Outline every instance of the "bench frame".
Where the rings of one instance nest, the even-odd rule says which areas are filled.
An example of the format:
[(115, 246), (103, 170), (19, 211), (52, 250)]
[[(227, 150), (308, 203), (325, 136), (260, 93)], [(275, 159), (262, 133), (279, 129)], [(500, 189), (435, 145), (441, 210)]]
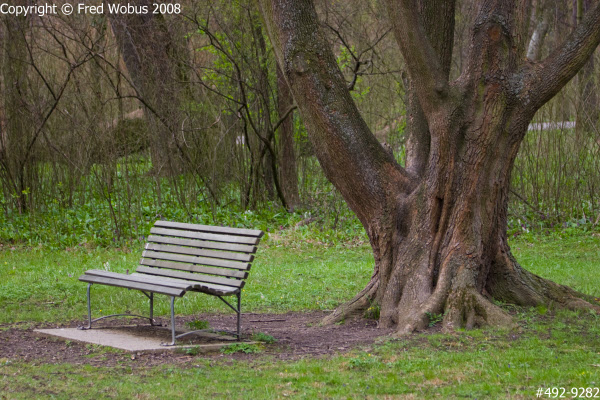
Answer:
[[(153, 306), (155, 293), (164, 294), (170, 297), (171, 343), (162, 343), (168, 346), (175, 345), (177, 339), (201, 331), (197, 330), (177, 335), (175, 329), (175, 297), (182, 297), (188, 291), (200, 292), (218, 297), (222, 301), (237, 314), (237, 339), (241, 340), (241, 294), (259, 242), (264, 233), (259, 230), (240, 229), (163, 221), (157, 221), (152, 229), (138, 268), (135, 274), (122, 274), (99, 270), (89, 270), (78, 279), (87, 283), (87, 297), (88, 325), (78, 327), (83, 330), (92, 329), (92, 323), (106, 318), (123, 316), (149, 319), (150, 325), (155, 326)], [(94, 283), (139, 290), (149, 299), (150, 312), (148, 316), (125, 314), (112, 314), (93, 319), (91, 313), (91, 287)], [(234, 306), (223, 297), (236, 295), (237, 300)]]

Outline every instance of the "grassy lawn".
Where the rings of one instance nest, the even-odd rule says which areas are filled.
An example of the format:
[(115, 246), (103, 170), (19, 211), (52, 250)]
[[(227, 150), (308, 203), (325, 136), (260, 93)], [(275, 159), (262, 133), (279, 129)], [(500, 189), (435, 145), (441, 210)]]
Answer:
[[(254, 312), (278, 312), (312, 310), (330, 310), (356, 293), (366, 284), (373, 267), (373, 258), (368, 247), (330, 247), (325, 249), (309, 244), (298, 250), (268, 244), (259, 250), (242, 296), (244, 310)], [(0, 313), (0, 325), (26, 321), (35, 322), (62, 322), (75, 319), (82, 320), (87, 314), (85, 295), (86, 284), (77, 280), (86, 269), (107, 269), (117, 272), (133, 271), (141, 257), (142, 245), (125, 251), (100, 249), (91, 251), (80, 249), (69, 251), (46, 250), (40, 247), (0, 251), (0, 276), (4, 277), (0, 290), (0, 306), (6, 312)], [(137, 291), (120, 290), (106, 286), (95, 285), (92, 290), (93, 304), (102, 305), (103, 313), (114, 313), (126, 309), (136, 313), (148, 312), (144, 295)], [(198, 310), (221, 312), (230, 310), (213, 296), (193, 295), (184, 297), (177, 301), (177, 313), (190, 314)], [(168, 301), (162, 296), (157, 300), (155, 312), (159, 315), (168, 315)]]
[[(117, 367), (76, 366), (65, 364), (44, 364), (0, 357), (0, 398), (130, 398), (153, 399), (176, 398), (416, 398), (535, 398), (538, 387), (600, 387), (600, 318), (590, 313), (547, 310), (543, 308), (526, 310), (509, 308), (518, 323), (518, 328), (511, 330), (481, 329), (451, 334), (423, 333), (400, 339), (385, 339), (375, 345), (332, 357), (281, 362), (260, 353), (248, 361), (209, 359), (198, 356), (191, 365), (184, 367), (172, 365), (142, 368), (126, 361)], [(310, 244), (280, 246), (267, 240), (255, 263), (244, 297), (245, 311), (276, 312), (331, 309), (354, 295), (368, 280), (373, 262), (369, 247), (324, 247)], [(96, 250), (48, 251), (42, 248), (12, 250), (5, 245), (0, 253), (0, 330), (24, 321), (36, 324), (46, 321), (84, 320), (85, 313), (85, 285), (76, 279), (84, 269), (107, 267), (115, 271), (133, 269), (142, 249), (133, 247), (130, 252), (100, 249)], [(561, 236), (523, 236), (511, 242), (511, 247), (524, 266), (536, 273), (600, 298), (600, 237), (585, 231)], [(143, 295), (130, 291), (98, 287), (92, 292), (105, 312), (126, 310), (145, 312)], [(186, 296), (177, 311), (185, 315), (199, 308), (222, 313), (226, 309), (210, 296)], [(166, 315), (168, 304), (160, 301), (156, 312)]]

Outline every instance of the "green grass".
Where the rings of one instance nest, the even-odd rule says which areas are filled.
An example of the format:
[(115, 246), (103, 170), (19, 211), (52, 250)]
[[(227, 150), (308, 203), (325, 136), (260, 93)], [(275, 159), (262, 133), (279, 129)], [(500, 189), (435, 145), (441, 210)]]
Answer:
[(148, 399), (181, 398), (252, 399), (301, 398), (428, 398), (436, 396), (443, 398), (510, 398), (515, 399), (534, 398), (537, 387), (599, 387), (600, 381), (598, 349), (600, 345), (600, 319), (587, 313), (561, 312), (551, 317), (538, 315), (535, 310), (528, 310), (517, 317), (520, 327), (514, 331), (490, 330), (476, 330), (448, 335), (415, 335), (408, 339), (384, 341), (372, 347), (325, 359), (307, 359), (291, 362), (277, 361), (268, 356), (255, 355), (253, 361), (219, 361), (196, 358), (186, 367), (169, 365), (142, 369), (126, 357), (119, 366), (108, 368), (104, 367), (40, 364), (0, 359), (0, 391), (9, 399), (50, 397), (59, 399), (114, 398), (139, 398)]
[[(450, 334), (416, 334), (404, 339), (387, 339), (375, 345), (331, 357), (282, 362), (262, 353), (252, 354), (252, 361), (205, 359), (198, 356), (188, 364), (141, 368), (127, 356), (117, 367), (76, 366), (67, 364), (44, 364), (0, 357), (0, 398), (134, 398), (151, 399), (174, 398), (246, 398), (250, 399), (301, 398), (500, 398), (523, 399), (534, 398), (537, 387), (600, 387), (600, 317), (587, 312), (555, 311), (541, 307), (537, 309), (510, 308), (519, 326), (511, 330), (482, 329)], [(330, 309), (353, 296), (368, 281), (372, 268), (372, 256), (368, 246), (349, 247), (287, 242), (284, 247), (276, 239), (268, 239), (260, 250), (244, 295), (244, 310), (256, 312), (280, 312)], [(67, 319), (83, 320), (85, 313), (85, 284), (77, 281), (78, 275), (87, 268), (102, 268), (107, 262), (111, 270), (122, 271), (135, 265), (141, 248), (132, 248), (132, 252), (80, 248), (74, 251), (49, 251), (43, 248), (19, 248), (12, 250), (5, 247), (0, 253), (0, 274), (4, 277), (0, 289), (0, 324), (11, 325), (17, 322), (63, 321)], [(511, 247), (523, 266), (538, 274), (599, 297), (600, 279), (597, 272), (600, 255), (600, 235), (582, 231), (566, 231), (551, 236), (523, 235), (511, 242)], [(121, 311), (124, 307), (133, 311), (145, 311), (145, 297), (134, 292), (107, 287), (93, 289), (93, 295), (104, 312)], [(211, 297), (198, 295), (178, 302), (178, 313), (190, 314), (199, 308), (206, 311), (229, 312)], [(167, 315), (167, 300), (159, 303), (158, 312)]]
[[(331, 310), (343, 301), (347, 301), (365, 285), (373, 269), (373, 259), (370, 249), (364, 245), (359, 247), (327, 246), (306, 244), (295, 250), (280, 246), (274, 241), (267, 240), (259, 250), (242, 296), (243, 310), (249, 312), (276, 312), (318, 310)], [(107, 269), (117, 272), (134, 271), (142, 251), (142, 245), (136, 244), (129, 253), (114, 249), (88, 249), (78, 247), (71, 251), (49, 250), (42, 247), (10, 249), (7, 245), (0, 253), (0, 274), (3, 278), (0, 290), (0, 324), (13, 324), (17, 322), (62, 322), (72, 320), (83, 320), (87, 314), (86, 303), (86, 285), (77, 279), (87, 269)], [(137, 291), (131, 291), (95, 284), (92, 288), (93, 313), (116, 313), (128, 310), (135, 314), (147, 312), (147, 301), (144, 295)], [(200, 310), (208, 312), (231, 312), (217, 297), (201, 295), (188, 295), (176, 301), (176, 312), (180, 314), (192, 314)], [(168, 315), (169, 305), (166, 296), (159, 296), (155, 304), (155, 315)]]
[(600, 233), (571, 229), (567, 229), (548, 235), (523, 235), (511, 243), (511, 247), (517, 259), (523, 267), (537, 274), (573, 288), (581, 292), (595, 296), (600, 297), (600, 275), (598, 271), (600, 264)]
[[(371, 249), (365, 243), (356, 247), (290, 242), (283, 246), (280, 241), (266, 239), (260, 248), (242, 297), (244, 310), (251, 312), (275, 312), (321, 310), (330, 310), (350, 298), (364, 287), (372, 272), (373, 260)], [(137, 243), (127, 251), (112, 249), (75, 247), (72, 251), (50, 250), (43, 247), (26, 248), (20, 247), (12, 250), (6, 245), (0, 253), (0, 274), (3, 278), (0, 293), (0, 324), (10, 324), (18, 322), (59, 322), (67, 320), (82, 320), (86, 314), (85, 293), (86, 285), (77, 279), (87, 268), (106, 269), (117, 272), (134, 271), (143, 247)], [(600, 276), (597, 272), (600, 255), (600, 237), (597, 233), (575, 232), (568, 235), (558, 236), (522, 235), (511, 243), (512, 250), (523, 266), (533, 272), (591, 295), (600, 297)], [(142, 293), (97, 285), (92, 288), (94, 312), (113, 313), (129, 310), (134, 313), (146, 313), (147, 303)], [(211, 296), (191, 295), (176, 301), (176, 311), (181, 314), (191, 314), (200, 310), (211, 312), (230, 312), (219, 300)], [(168, 315), (168, 301), (161, 296), (156, 303), (156, 315)]]

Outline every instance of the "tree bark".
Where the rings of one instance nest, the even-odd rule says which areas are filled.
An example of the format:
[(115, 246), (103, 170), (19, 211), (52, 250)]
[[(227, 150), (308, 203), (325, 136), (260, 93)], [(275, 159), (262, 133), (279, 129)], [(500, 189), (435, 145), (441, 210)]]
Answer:
[(529, 43), (527, 53), (527, 58), (532, 61), (539, 61), (542, 55), (542, 51), (547, 33), (550, 27), (549, 21), (551, 14), (551, 8), (547, 1), (543, 0), (538, 0), (536, 7), (535, 18), (536, 16), (536, 24)]
[(27, 32), (27, 17), (4, 16), (3, 21), (5, 39), (3, 43), (2, 86), (3, 103), (0, 112), (1, 123), (0, 134), (0, 176), (2, 180), (6, 199), (13, 199), (15, 207), (20, 214), (27, 211), (28, 206), (25, 192), (29, 190), (31, 165), (28, 161), (30, 152), (34, 149), (27, 145), (32, 140), (28, 110), (25, 97), (29, 91), (27, 77), (27, 63), (28, 59), (26, 38)]
[(358, 295), (326, 318), (324, 322), (334, 322), (376, 304), (380, 306), (380, 327), (396, 327), (398, 335), (427, 327), (431, 314), (444, 314), (443, 324), (446, 329), (487, 325), (510, 325), (511, 317), (494, 303), (493, 299), (521, 305), (556, 304), (568, 307), (600, 308), (585, 301), (589, 297), (530, 273), (518, 265), (507, 244), (507, 209), (511, 170), (530, 121), (537, 110), (574, 76), (600, 42), (600, 5), (594, 8), (562, 46), (540, 63), (525, 62), (527, 26), (531, 9), (531, 1), (478, 1), (471, 35), (468, 59), (459, 78), (453, 82), (448, 81), (448, 62), (441, 49), (448, 49), (451, 33), (436, 34), (430, 25), (444, 21), (450, 24), (453, 6), (442, 12), (424, 1), (419, 8), (414, 0), (387, 0), (388, 13), (411, 80), (411, 88), (427, 128), (417, 132), (423, 146), (413, 147), (416, 162), (404, 169), (378, 144), (357, 111), (330, 49), (319, 30), (316, 12), (310, 0), (260, 0), (259, 5), (279, 61), (307, 127), (315, 151), (328, 179), (337, 187), (366, 229), (374, 253), (375, 265), (371, 280)]
[(298, 179), (295, 153), (294, 148), (293, 111), (293, 98), (281, 70), (278, 65), (276, 68), (277, 86), (277, 104), (278, 114), (281, 122), (278, 128), (278, 138), (280, 166), (279, 170), (281, 187), (289, 210), (293, 210), (300, 206), (300, 198), (298, 188)]
[(122, 57), (138, 97), (144, 103), (146, 116), (151, 131), (149, 140), (154, 173), (172, 175), (180, 172), (184, 158), (177, 138), (182, 118), (181, 107), (186, 94), (184, 83), (187, 79), (186, 67), (184, 62), (186, 49), (184, 44), (179, 42), (169, 30), (164, 16), (151, 14), (152, 7), (148, 0), (138, 1), (138, 6), (148, 6), (149, 13), (115, 14), (110, 16), (111, 27), (118, 41)]

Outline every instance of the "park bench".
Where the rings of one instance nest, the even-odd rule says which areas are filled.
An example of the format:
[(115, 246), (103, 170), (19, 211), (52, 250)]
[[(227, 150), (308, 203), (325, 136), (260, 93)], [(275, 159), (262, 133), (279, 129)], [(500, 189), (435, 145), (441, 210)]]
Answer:
[[(244, 285), (260, 240), (264, 233), (259, 230), (255, 230), (162, 221), (157, 221), (151, 229), (142, 257), (135, 273), (118, 273), (95, 269), (89, 270), (79, 277), (80, 281), (87, 282), (88, 326), (79, 329), (92, 329), (92, 323), (101, 319), (118, 316), (128, 316), (148, 318), (154, 326), (153, 311), (154, 293), (171, 296), (171, 325), (172, 341), (169, 345), (175, 345), (175, 340), (197, 331), (176, 335), (174, 306), (175, 298), (184, 296), (188, 292), (200, 292), (217, 297), (237, 313), (237, 340), (241, 338), (241, 292)], [(128, 314), (116, 314), (104, 316), (92, 320), (90, 289), (93, 284), (100, 284), (138, 290), (148, 297), (150, 302), (150, 317)], [(237, 296), (237, 306), (233, 305), (223, 297)]]

